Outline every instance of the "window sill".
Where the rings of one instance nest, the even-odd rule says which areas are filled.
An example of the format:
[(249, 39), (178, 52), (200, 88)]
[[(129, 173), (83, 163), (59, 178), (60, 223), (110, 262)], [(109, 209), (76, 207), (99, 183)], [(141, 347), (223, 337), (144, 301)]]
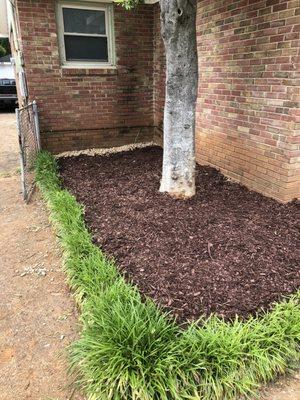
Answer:
[(85, 76), (104, 75), (116, 75), (118, 72), (116, 66), (100, 67), (85, 67), (66, 66), (62, 66), (61, 68), (63, 76), (67, 75), (68, 76)]

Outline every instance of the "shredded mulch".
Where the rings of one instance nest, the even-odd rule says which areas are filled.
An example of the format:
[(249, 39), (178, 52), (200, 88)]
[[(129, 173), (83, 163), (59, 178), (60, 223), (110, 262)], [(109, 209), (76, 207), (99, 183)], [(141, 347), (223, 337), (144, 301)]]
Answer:
[(196, 178), (197, 194), (190, 201), (176, 200), (158, 191), (161, 176), (162, 150), (158, 146), (106, 156), (82, 156), (59, 159), (60, 170), (64, 184), (85, 207), (85, 221), (93, 235), (95, 243), (116, 260), (119, 268), (126, 278), (138, 286), (141, 293), (150, 297), (177, 317), (178, 322), (184, 322), (215, 313), (230, 320), (237, 315), (245, 317), (270, 307), (273, 302), (296, 291), (300, 287), (299, 252), (299, 203), (295, 202), (284, 205), (249, 190), (241, 185), (230, 182), (214, 168), (198, 166)]

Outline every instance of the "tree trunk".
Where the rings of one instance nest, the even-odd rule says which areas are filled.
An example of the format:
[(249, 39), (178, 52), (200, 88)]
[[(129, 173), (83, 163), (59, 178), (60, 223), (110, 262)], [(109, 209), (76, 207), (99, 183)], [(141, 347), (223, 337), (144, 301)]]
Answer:
[(161, 31), (165, 47), (166, 59), (166, 91), (164, 115), (164, 130), (163, 169), (160, 190), (178, 198), (189, 198), (195, 194), (195, 106), (197, 94), (198, 78), (197, 48), (196, 41), (196, 0), (160, 0), (161, 12)]

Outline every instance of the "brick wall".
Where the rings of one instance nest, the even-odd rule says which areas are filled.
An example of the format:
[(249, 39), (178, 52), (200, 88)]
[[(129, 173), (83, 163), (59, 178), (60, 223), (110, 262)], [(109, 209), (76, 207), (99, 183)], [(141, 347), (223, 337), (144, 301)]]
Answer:
[(300, 195), (300, 160), (299, 111), (299, 86), (300, 82), (299, 33), (300, 24), (299, 1), (265, 0), (248, 0), (232, 1), (205, 0), (198, 3), (198, 18), (199, 86), (197, 106), (197, 119), (196, 142), (198, 163), (214, 165), (227, 176), (244, 184), (250, 188), (283, 201), (287, 201)]
[[(299, 1), (265, 0), (226, 0), (221, 2), (217, 0), (198, 1), (197, 20), (198, 54), (199, 58), (199, 83), (196, 124), (196, 158), (198, 163), (211, 165), (221, 170), (226, 176), (244, 184), (251, 189), (285, 202), (300, 196), (300, 137), (299, 124), (300, 120), (299, 101), (300, 68), (299, 45)], [(161, 106), (164, 100), (162, 80), (154, 75), (155, 111), (156, 126), (161, 126), (162, 122)], [(164, 59), (160, 40), (156, 39), (155, 44), (155, 53), (157, 58)], [(165, 73), (158, 68), (162, 79)], [(156, 140), (161, 144), (161, 138), (157, 135)]]
[(117, 69), (65, 69), (60, 66), (54, 0), (18, 0), (17, 4), (25, 66), (30, 99), (36, 99), (39, 107), (43, 145), (54, 152), (91, 147), (108, 147), (153, 138), (153, 6), (149, 5), (141, 6), (132, 11), (125, 11), (121, 6), (114, 6), (115, 36), (117, 63)]

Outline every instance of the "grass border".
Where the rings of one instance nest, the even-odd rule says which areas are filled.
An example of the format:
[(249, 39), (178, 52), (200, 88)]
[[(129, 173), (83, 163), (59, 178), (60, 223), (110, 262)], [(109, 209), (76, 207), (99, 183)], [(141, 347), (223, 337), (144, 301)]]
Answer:
[(107, 259), (100, 249), (94, 245), (84, 222), (84, 209), (69, 192), (61, 188), (56, 159), (49, 153), (41, 151), (36, 160), (36, 181), (50, 211), (50, 218), (54, 226), (64, 253), (64, 269), (81, 310), (82, 333), (79, 340), (72, 344), (70, 351), (71, 361), (71, 370), (77, 373), (77, 382), (91, 400), (231, 400), (240, 396), (251, 397), (258, 387), (284, 373), (300, 360), (299, 346), (300, 342), (300, 292), (274, 305), (272, 310), (258, 317), (242, 321), (237, 319), (230, 324), (215, 316), (192, 323), (183, 331), (174, 320), (160, 309), (149, 299), (143, 301), (137, 289), (124, 281), (113, 262)]

